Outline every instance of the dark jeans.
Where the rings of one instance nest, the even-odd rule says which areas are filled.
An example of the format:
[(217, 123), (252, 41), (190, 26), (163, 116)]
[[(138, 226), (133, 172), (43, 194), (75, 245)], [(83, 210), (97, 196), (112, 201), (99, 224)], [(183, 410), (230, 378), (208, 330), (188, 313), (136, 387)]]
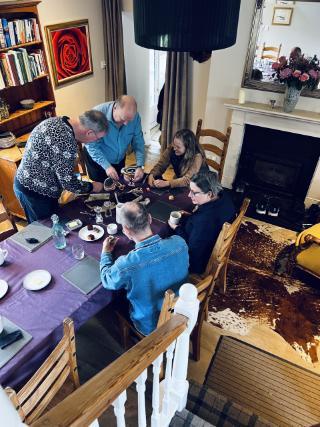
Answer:
[[(85, 161), (86, 166), (89, 177), (92, 181), (103, 182), (107, 177), (106, 171), (97, 163), (93, 160), (88, 152), (84, 146), (82, 154)], [(125, 157), (120, 163), (110, 165), (115, 168), (119, 176), (120, 176), (122, 167), (125, 167)]]
[(23, 186), (15, 176), (14, 185), (14, 191), (16, 196), (25, 212), (27, 219), (28, 223), (41, 219), (44, 219), (51, 216), (52, 214), (57, 212), (58, 204), (58, 199), (45, 196), (38, 193), (32, 191)]

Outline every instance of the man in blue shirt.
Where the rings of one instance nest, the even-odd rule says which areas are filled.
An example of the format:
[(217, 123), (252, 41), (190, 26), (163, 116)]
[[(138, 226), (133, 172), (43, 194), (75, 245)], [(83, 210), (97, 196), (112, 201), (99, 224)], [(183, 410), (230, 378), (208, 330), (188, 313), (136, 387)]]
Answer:
[(134, 325), (139, 332), (145, 335), (149, 334), (156, 328), (163, 301), (165, 290), (172, 289), (175, 293), (187, 279), (189, 262), (188, 249), (184, 240), (178, 236), (172, 236), (163, 240), (159, 235), (153, 235), (150, 225), (152, 220), (144, 206), (136, 202), (125, 203), (121, 211), (121, 222), (124, 234), (131, 240), (135, 241), (135, 248), (126, 255), (120, 257), (114, 262), (112, 252), (118, 239), (109, 236), (103, 243), (100, 265), (100, 271), (103, 285), (106, 289), (113, 290), (125, 289), (130, 303), (130, 316)]
[(118, 181), (122, 169), (125, 165), (125, 159), (128, 146), (131, 144), (136, 157), (136, 163), (138, 167), (135, 174), (135, 182), (143, 178), (144, 158), (144, 141), (141, 126), (141, 120), (137, 110), (137, 105), (135, 100), (132, 96), (122, 95), (118, 100), (101, 104), (93, 108), (102, 112), (108, 120), (109, 124), (109, 129), (108, 134), (89, 147), (85, 147), (83, 151), (89, 176), (94, 181), (103, 182), (108, 176)]

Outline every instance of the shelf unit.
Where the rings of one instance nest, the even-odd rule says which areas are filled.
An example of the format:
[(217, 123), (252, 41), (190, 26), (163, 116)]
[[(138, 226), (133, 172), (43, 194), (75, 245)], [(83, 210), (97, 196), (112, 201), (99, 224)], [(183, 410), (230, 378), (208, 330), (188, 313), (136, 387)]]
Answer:
[[(0, 96), (9, 106), (10, 117), (0, 121), (0, 132), (10, 131), (14, 133), (18, 140), (22, 141), (26, 140), (28, 135), (34, 127), (48, 116), (55, 116), (55, 101), (54, 94), (49, 74), (47, 73), (37, 77), (31, 82), (18, 86), (10, 86), (5, 88), (0, 91)], [(36, 18), (39, 28), (40, 36), (41, 40), (34, 41), (0, 49), (0, 53), (6, 53), (7, 51), (19, 48), (25, 48), (29, 54), (39, 49), (42, 50), (47, 70), (48, 71), (48, 63), (43, 41), (37, 6), (42, 0), (29, 0), (31, 1), (7, 2), (0, 2), (0, 17), (8, 20)], [(0, 149), (0, 193), (4, 198), (11, 213), (17, 216), (24, 218), (24, 213), (13, 192), (13, 183), (15, 174), (22, 157), (23, 150), (16, 147), (6, 149)], [(20, 103), (21, 99), (35, 99), (35, 106), (29, 110), (22, 109)]]

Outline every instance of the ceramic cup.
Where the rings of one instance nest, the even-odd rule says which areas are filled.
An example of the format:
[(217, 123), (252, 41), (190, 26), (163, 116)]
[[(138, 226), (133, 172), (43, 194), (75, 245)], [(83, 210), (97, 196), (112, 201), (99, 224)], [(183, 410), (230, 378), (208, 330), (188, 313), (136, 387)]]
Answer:
[(124, 204), (122, 203), (118, 203), (116, 206), (116, 222), (119, 224), (121, 224), (121, 210)]
[(107, 230), (108, 234), (111, 235), (115, 235), (117, 232), (118, 228), (117, 224), (113, 223), (109, 224), (108, 223)]
[(6, 250), (2, 250), (0, 247), (0, 267), (3, 264), (8, 254), (8, 251)]
[(170, 217), (169, 221), (173, 224), (178, 225), (180, 221), (181, 217), (181, 213), (178, 211), (172, 211), (170, 215)]

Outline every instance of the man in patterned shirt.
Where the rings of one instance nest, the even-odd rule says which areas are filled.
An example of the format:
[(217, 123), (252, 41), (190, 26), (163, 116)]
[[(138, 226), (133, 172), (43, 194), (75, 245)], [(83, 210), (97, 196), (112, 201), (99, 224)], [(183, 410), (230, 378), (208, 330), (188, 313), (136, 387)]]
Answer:
[(63, 190), (67, 190), (76, 193), (100, 192), (103, 188), (103, 184), (99, 182), (86, 182), (78, 180), (74, 172), (75, 163), (77, 152), (77, 141), (84, 144), (93, 142), (101, 138), (108, 132), (108, 121), (100, 111), (88, 110), (77, 118), (59, 117), (53, 117), (45, 120), (36, 126), (31, 133), (28, 139), (23, 157), (16, 174), (14, 184), (14, 191), (25, 212), (28, 222), (32, 222), (36, 220), (46, 218), (56, 211), (58, 204), (58, 200)]

